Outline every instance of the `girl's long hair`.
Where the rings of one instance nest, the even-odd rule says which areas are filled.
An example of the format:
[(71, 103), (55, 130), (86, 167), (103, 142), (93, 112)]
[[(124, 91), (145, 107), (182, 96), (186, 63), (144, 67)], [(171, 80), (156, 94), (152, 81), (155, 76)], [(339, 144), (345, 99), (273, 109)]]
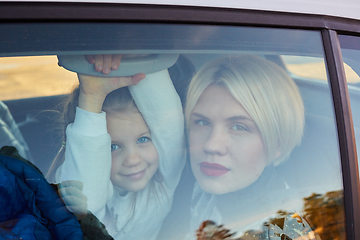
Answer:
[(46, 175), (46, 179), (50, 182), (54, 183), (56, 182), (55, 177), (56, 170), (61, 166), (65, 159), (66, 136), (66, 128), (69, 124), (74, 122), (75, 116), (76, 108), (78, 105), (78, 101), (80, 90), (79, 86), (78, 85), (64, 102), (61, 107), (63, 110), (58, 120), (63, 141), (62, 145), (56, 156), (53, 161)]

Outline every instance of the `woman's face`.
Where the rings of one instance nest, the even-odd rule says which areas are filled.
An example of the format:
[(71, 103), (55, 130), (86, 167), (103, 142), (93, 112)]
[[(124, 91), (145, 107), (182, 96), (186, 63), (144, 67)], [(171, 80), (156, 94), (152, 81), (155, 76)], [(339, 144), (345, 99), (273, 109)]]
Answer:
[(266, 166), (266, 157), (265, 148), (259, 131), (256, 124), (244, 109), (240, 103), (236, 101), (225, 87), (214, 85), (209, 85), (201, 95), (190, 116), (189, 131), (189, 141), (191, 164), (192, 170), (200, 186), (204, 191), (215, 194), (223, 194), (233, 192), (244, 188), (250, 185), (258, 179)]

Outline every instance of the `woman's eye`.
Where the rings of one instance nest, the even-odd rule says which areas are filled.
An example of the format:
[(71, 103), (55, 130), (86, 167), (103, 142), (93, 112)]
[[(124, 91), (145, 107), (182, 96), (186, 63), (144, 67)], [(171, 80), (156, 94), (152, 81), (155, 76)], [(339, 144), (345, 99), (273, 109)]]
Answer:
[(235, 125), (231, 128), (234, 130), (239, 131), (245, 131), (248, 129), (244, 126), (239, 124)]
[(197, 125), (204, 126), (210, 126), (210, 123), (208, 121), (202, 120), (195, 120), (195, 124)]
[(137, 143), (145, 143), (151, 140), (150, 139), (149, 137), (140, 137), (137, 141)]
[(111, 144), (111, 151), (114, 151), (120, 149), (120, 148), (121, 147), (116, 144)]

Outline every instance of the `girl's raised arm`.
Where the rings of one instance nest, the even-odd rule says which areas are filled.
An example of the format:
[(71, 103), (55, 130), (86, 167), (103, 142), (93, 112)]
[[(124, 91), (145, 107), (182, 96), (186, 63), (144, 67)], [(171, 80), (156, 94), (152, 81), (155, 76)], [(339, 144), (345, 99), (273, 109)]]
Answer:
[[(79, 98), (79, 103), (77, 108), (74, 122), (68, 125), (66, 133), (67, 137), (65, 153), (65, 161), (59, 168), (56, 173), (56, 182), (73, 181), (79, 181), (83, 183), (83, 191), (87, 199), (88, 209), (98, 216), (103, 214), (107, 200), (111, 198), (112, 194), (112, 185), (110, 181), (111, 161), (111, 154), (110, 150), (111, 142), (106, 126), (106, 116), (102, 109), (105, 98), (110, 92), (122, 87), (138, 84), (145, 76), (144, 74), (138, 74), (128, 77), (98, 77), (79, 74), (80, 89)], [(64, 196), (68, 196), (65, 200), (68, 206), (72, 206), (76, 209), (76, 201), (72, 201), (73, 198), (69, 192), (65, 192), (66, 188), (63, 188)]]
[(139, 110), (143, 116), (151, 132), (151, 136), (154, 144), (158, 151), (160, 159), (159, 166), (160, 171), (164, 179), (165, 186), (168, 186), (168, 194), (171, 195), (175, 189), (179, 181), (185, 162), (185, 143), (184, 120), (182, 105), (180, 98), (175, 89), (167, 69), (155, 73), (147, 74), (145, 79), (141, 81), (138, 85), (129, 87), (132, 96)]
[(104, 100), (109, 93), (119, 88), (138, 84), (146, 76), (142, 72), (133, 76), (125, 77), (101, 77), (78, 74), (78, 76), (80, 83), (79, 108), (90, 112), (97, 113), (101, 113)]

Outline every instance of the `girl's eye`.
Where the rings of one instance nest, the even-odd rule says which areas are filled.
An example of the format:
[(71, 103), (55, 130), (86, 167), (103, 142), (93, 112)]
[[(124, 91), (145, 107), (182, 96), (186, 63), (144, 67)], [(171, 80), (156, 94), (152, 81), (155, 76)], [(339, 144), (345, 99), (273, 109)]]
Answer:
[(144, 143), (145, 143), (151, 140), (150, 139), (149, 137), (140, 137), (137, 141), (137, 143), (141, 143), (139, 144)]
[(239, 131), (245, 131), (248, 129), (244, 126), (239, 124), (235, 125), (231, 128), (234, 130)]
[(199, 119), (201, 120), (195, 120), (195, 124), (197, 125), (204, 126), (210, 126), (210, 123), (207, 121), (203, 120)]
[(120, 146), (119, 146), (116, 144), (111, 144), (111, 151), (115, 151), (116, 150), (121, 149)]

